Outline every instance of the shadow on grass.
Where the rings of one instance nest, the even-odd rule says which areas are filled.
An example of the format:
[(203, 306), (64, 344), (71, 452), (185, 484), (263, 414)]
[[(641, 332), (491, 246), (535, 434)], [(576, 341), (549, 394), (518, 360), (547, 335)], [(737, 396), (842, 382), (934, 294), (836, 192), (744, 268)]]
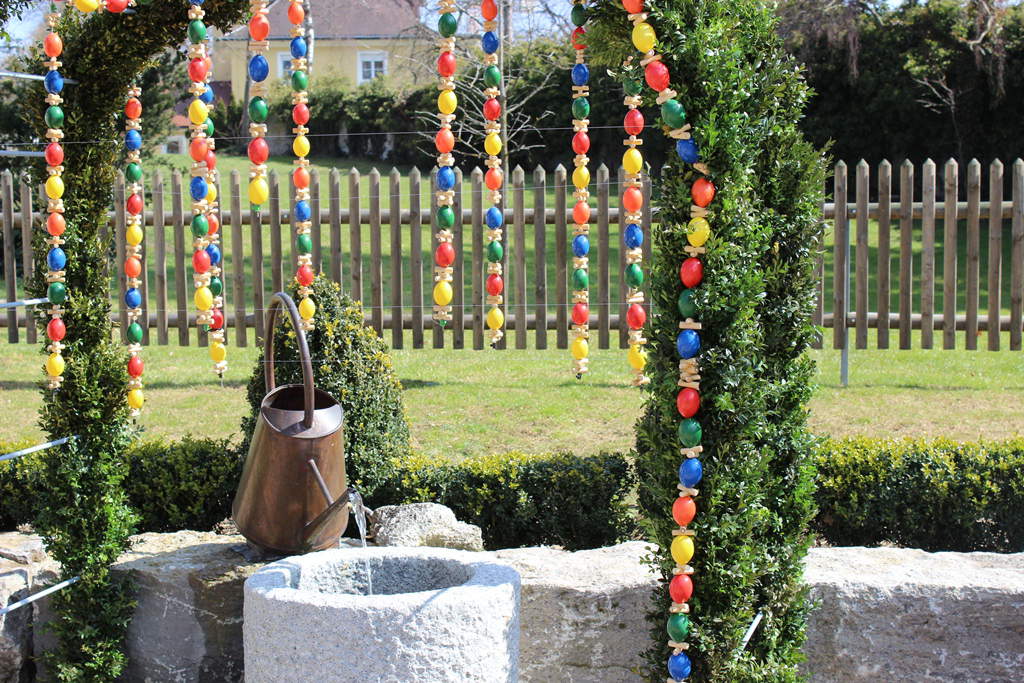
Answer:
[(415, 389), (435, 387), (439, 386), (443, 383), (437, 381), (416, 379), (399, 379), (403, 389)]

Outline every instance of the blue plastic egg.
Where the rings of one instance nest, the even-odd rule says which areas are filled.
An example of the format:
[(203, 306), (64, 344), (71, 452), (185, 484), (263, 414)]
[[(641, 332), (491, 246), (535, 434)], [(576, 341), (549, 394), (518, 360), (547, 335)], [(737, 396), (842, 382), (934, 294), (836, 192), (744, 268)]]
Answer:
[(141, 149), (142, 143), (142, 136), (138, 130), (128, 130), (125, 135), (125, 145), (128, 150), (137, 150)]
[(702, 480), (703, 474), (703, 469), (700, 459), (696, 458), (687, 458), (681, 464), (679, 468), (679, 481), (683, 486), (691, 488), (695, 486)]
[(307, 52), (307, 44), (304, 38), (300, 36), (296, 36), (290, 43), (290, 51), (293, 58), (298, 59), (306, 56)]
[(500, 228), (503, 224), (504, 221), (502, 211), (496, 207), (490, 207), (486, 213), (486, 222), (489, 228), (494, 229)]
[(669, 675), (676, 681), (682, 681), (689, 677), (691, 673), (691, 661), (683, 651), (679, 653), (671, 655), (668, 660), (668, 667)]
[(205, 0), (190, 0), (191, 5), (201, 5), (203, 4)]
[(624, 235), (624, 242), (627, 247), (631, 249), (639, 248), (643, 244), (644, 238), (643, 232), (640, 226), (635, 224), (629, 224), (626, 228)]
[(211, 244), (206, 247), (206, 251), (210, 259), (211, 265), (218, 265), (221, 261), (222, 256), (221, 251), (218, 245), (214, 244)]
[(60, 247), (54, 247), (47, 253), (47, 262), (48, 266), (51, 271), (58, 271), (63, 269), (68, 261), (65, 253)]
[(481, 42), (483, 51), (488, 54), (492, 54), (496, 52), (499, 46), (499, 39), (495, 33), (491, 31), (488, 31), (483, 34)]
[(253, 81), (260, 82), (264, 81), (269, 76), (269, 63), (263, 55), (257, 54), (250, 59), (248, 67), (249, 74)]
[(208, 185), (205, 179), (200, 176), (194, 176), (190, 182), (190, 195), (194, 201), (200, 201), (206, 198), (208, 191)]
[(444, 166), (439, 168), (436, 179), (438, 189), (442, 191), (447, 191), (454, 188), (456, 177), (453, 168), (449, 166)]
[(589, 252), (590, 248), (589, 238), (585, 235), (581, 234), (574, 237), (572, 243), (573, 255), (579, 258), (586, 256)]
[(576, 64), (572, 69), (572, 83), (577, 86), (582, 86), (588, 83), (590, 75), (589, 69), (586, 64)]
[(296, 221), (308, 221), (311, 217), (311, 209), (309, 204), (306, 200), (301, 200), (296, 203), (294, 209)]
[(206, 104), (211, 104), (214, 100), (214, 92), (211, 86), (207, 85), (205, 91), (198, 97), (202, 102)]
[(692, 164), (697, 162), (700, 158), (698, 146), (692, 139), (687, 140), (681, 140), (677, 141), (676, 150), (678, 155), (683, 162)]
[(142, 300), (141, 294), (139, 290), (135, 288), (129, 288), (125, 293), (124, 300), (128, 308), (137, 308), (141, 306)]
[(680, 331), (677, 340), (677, 351), (682, 359), (687, 359), (695, 357), (700, 350), (701, 346), (700, 338), (698, 334), (695, 330), (687, 329)]
[(48, 72), (44, 78), (44, 86), (47, 92), (53, 94), (60, 93), (64, 86), (64, 79), (58, 71), (53, 70)]

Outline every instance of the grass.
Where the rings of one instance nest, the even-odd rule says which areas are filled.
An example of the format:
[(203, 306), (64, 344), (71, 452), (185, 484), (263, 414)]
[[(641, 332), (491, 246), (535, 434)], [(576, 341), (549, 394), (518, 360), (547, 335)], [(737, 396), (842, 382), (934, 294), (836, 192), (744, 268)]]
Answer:
[[(632, 429), (641, 409), (641, 394), (628, 386), (624, 350), (593, 351), (592, 370), (581, 382), (571, 377), (567, 351), (478, 351), (445, 349), (394, 351), (394, 364), (405, 387), (405, 403), (416, 447), (429, 454), (447, 458), (515, 449), (530, 452), (569, 450), (582, 453), (630, 448), (633, 442)], [(839, 387), (839, 353), (829, 350), (812, 352), (819, 364), (818, 387), (810, 407), (810, 425), (816, 434), (838, 437), (851, 436), (949, 438), (960, 440), (1004, 439), (1024, 432), (1024, 359), (1018, 352), (880, 351), (851, 351), (851, 385)], [(229, 349), (230, 367), (223, 385), (213, 374), (203, 348), (151, 347), (145, 350), (148, 405), (138, 422), (148, 435), (174, 439), (188, 433), (220, 437), (235, 433), (246, 407), (243, 389), (257, 355), (254, 347)], [(41, 374), (41, 358), (36, 347), (22, 344), (0, 346), (0, 409), (6, 418), (0, 426), (0, 441), (41, 439), (35, 418), (41, 401), (37, 383)]]

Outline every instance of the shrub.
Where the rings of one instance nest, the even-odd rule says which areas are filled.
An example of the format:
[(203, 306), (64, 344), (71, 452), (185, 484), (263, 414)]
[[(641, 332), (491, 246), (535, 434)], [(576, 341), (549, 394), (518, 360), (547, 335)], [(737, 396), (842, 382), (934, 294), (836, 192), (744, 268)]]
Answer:
[[(321, 275), (315, 279), (313, 297), (317, 307), (315, 329), (306, 336), (312, 360), (316, 386), (340, 401), (345, 413), (345, 451), (348, 480), (372, 504), (383, 481), (393, 480), (397, 459), (408, 450), (409, 436), (401, 394), (402, 388), (393, 370), (387, 346), (372, 329), (364, 326), (362, 308), (325, 276)], [(295, 332), (289, 322), (279, 322), (275, 336), (276, 380), (278, 384), (301, 383), (302, 378)], [(248, 399), (252, 412), (242, 422), (243, 441), (241, 452), (246, 453), (255, 426), (260, 404), (265, 394), (263, 365), (264, 358), (261, 352), (248, 385)]]
[(817, 454), (819, 515), (815, 523), (816, 530), (833, 545), (874, 545), (888, 543), (927, 550), (1022, 552), (1024, 543), (1024, 438), (1000, 443), (958, 443), (946, 440), (927, 442), (920, 440), (886, 441), (864, 438), (822, 442)]
[(402, 503), (432, 501), (451, 507), (459, 519), (480, 525), (488, 549), (552, 544), (574, 550), (609, 545), (635, 532), (634, 514), (625, 501), (633, 493), (635, 478), (629, 458), (619, 453), (601, 453), (595, 456), (581, 457), (568, 453), (534, 456), (516, 452), (472, 458), (457, 462), (441, 462), (417, 454), (402, 461), (397, 479), (387, 494), (393, 502)]

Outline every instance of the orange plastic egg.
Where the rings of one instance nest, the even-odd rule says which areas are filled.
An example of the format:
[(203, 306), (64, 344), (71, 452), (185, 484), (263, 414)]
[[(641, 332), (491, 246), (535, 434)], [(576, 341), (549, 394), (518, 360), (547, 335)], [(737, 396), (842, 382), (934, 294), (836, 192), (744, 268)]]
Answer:
[(481, 6), (481, 12), (484, 19), (489, 21), (493, 20), (497, 17), (498, 9), (495, 0), (484, 0)]
[(47, 219), (47, 232), (52, 236), (60, 236), (65, 232), (66, 226), (65, 220), (62, 214), (58, 213), (50, 213)]
[(192, 159), (197, 162), (204, 161), (209, 150), (207, 140), (204, 138), (196, 138), (191, 141), (189, 151)]
[(498, 168), (490, 168), (485, 175), (485, 183), (489, 190), (499, 190), (503, 184), (503, 174)]
[(134, 120), (139, 118), (142, 113), (142, 106), (140, 101), (137, 98), (133, 97), (127, 100), (124, 110), (127, 118)]
[(130, 257), (124, 262), (124, 271), (126, 276), (130, 278), (137, 278), (141, 272), (141, 264), (138, 258)]
[(303, 167), (297, 167), (293, 173), (293, 182), (296, 188), (308, 188), (310, 184), (310, 175), (308, 170)]
[(694, 204), (700, 207), (706, 207), (711, 203), (714, 198), (716, 191), (715, 185), (705, 178), (699, 178), (691, 188), (691, 194)]
[(263, 41), (269, 36), (270, 25), (268, 20), (264, 14), (258, 14), (253, 16), (249, 23), (249, 27), (250, 37), (256, 41)]
[(589, 220), (591, 212), (589, 204), (583, 201), (578, 201), (573, 208), (573, 222), (579, 225), (586, 224)]
[(288, 20), (293, 24), (301, 24), (304, 19), (304, 10), (301, 3), (302, 2), (294, 1), (290, 3), (287, 14), (288, 13)]
[(435, 137), (435, 145), (438, 152), (443, 154), (451, 152), (453, 150), (455, 142), (454, 136), (450, 128), (445, 127), (439, 130)]
[(62, 40), (58, 34), (52, 32), (47, 34), (44, 40), (44, 51), (47, 56), (53, 58), (57, 57), (62, 53), (63, 47)]
[(639, 188), (633, 187), (629, 187), (624, 192), (622, 198), (622, 204), (626, 211), (633, 213), (640, 211), (643, 205), (643, 196)]

